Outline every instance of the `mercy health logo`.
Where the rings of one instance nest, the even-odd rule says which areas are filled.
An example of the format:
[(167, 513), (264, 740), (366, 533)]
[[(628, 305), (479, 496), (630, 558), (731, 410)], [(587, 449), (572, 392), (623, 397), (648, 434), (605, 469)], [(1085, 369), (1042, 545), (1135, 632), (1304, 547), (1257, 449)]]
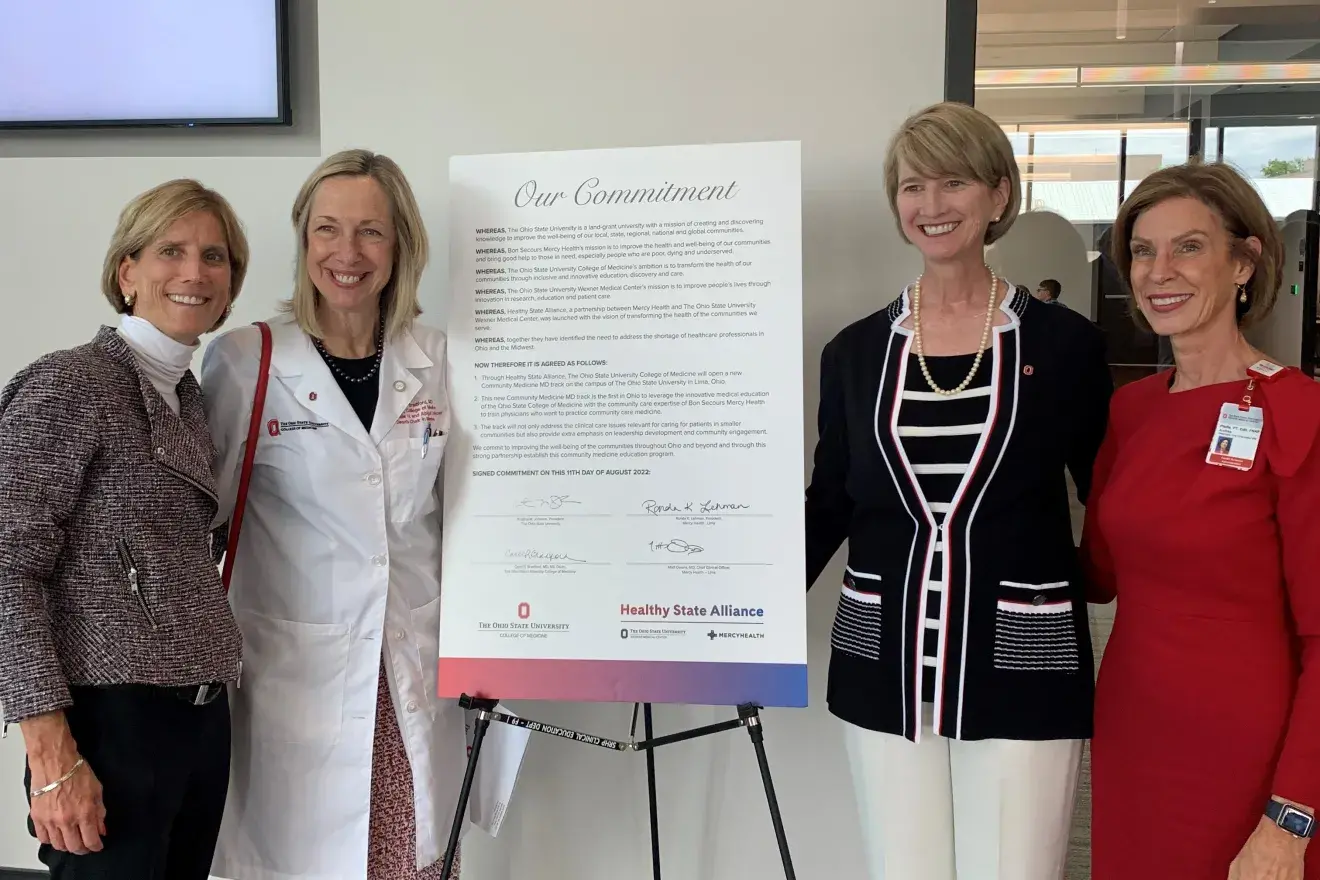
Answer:
[(269, 419), (266, 424), (268, 434), (272, 437), (278, 437), (282, 432), (305, 430), (317, 430), (329, 426), (329, 422), (318, 422), (302, 420), (288, 421), (281, 421), (277, 419)]
[(722, 639), (765, 639), (765, 632), (741, 631), (715, 631), (713, 629), (706, 634), (709, 640)]

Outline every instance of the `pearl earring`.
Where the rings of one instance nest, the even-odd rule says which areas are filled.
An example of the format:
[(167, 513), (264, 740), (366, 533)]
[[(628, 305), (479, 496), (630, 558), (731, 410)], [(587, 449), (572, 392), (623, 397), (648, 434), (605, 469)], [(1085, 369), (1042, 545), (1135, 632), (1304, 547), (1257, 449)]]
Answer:
[(131, 308), (134, 302), (135, 298), (135, 293), (129, 293), (124, 295), (123, 299), (124, 299), (125, 306)]
[(1246, 304), (1248, 300), (1246, 289), (1244, 285), (1241, 284), (1237, 285), (1239, 293), (1239, 303)]

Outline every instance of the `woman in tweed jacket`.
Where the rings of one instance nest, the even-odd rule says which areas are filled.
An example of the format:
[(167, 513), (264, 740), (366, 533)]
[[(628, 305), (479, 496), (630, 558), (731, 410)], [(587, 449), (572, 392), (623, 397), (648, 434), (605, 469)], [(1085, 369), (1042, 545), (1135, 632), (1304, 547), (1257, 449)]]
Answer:
[(25, 782), (30, 805), (29, 831), (40, 841), (39, 856), (55, 878), (206, 880), (228, 786), (229, 718), (225, 684), (238, 678), (242, 643), (210, 552), (210, 528), (217, 506), (210, 464), (213, 452), (198, 383), (188, 369), (200, 335), (221, 325), (241, 287), (248, 262), (248, 245), (233, 210), (221, 196), (191, 180), (175, 180), (140, 195), (123, 210), (105, 261), (101, 290), (121, 317), (119, 328), (103, 327), (89, 344), (45, 355), (19, 372), (0, 393), (0, 694), (5, 724), (19, 723), (28, 755)]

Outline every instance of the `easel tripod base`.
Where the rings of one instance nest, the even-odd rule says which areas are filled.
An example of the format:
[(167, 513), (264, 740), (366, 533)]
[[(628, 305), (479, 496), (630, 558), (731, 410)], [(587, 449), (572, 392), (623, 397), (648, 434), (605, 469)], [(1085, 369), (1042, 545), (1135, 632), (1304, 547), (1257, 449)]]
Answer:
[[(476, 712), (473, 739), (444, 859), (442, 877), (449, 879), (464, 824), (483, 741), (490, 724), (497, 722), (616, 751), (646, 751), (653, 873), (655, 880), (661, 879), (654, 750), (659, 747), (742, 727), (747, 729), (755, 752), (786, 880), (796, 880), (783, 822), (774, 788), (764, 743), (764, 732), (759, 706), (749, 703), (737, 706), (738, 718), (660, 737), (653, 736), (652, 704), (644, 704), (645, 738), (639, 742), (625, 742), (604, 738), (505, 714), (496, 710), (498, 701), (464, 694), (459, 699), (460, 708)], [(635, 735), (638, 706), (634, 706), (633, 729)]]

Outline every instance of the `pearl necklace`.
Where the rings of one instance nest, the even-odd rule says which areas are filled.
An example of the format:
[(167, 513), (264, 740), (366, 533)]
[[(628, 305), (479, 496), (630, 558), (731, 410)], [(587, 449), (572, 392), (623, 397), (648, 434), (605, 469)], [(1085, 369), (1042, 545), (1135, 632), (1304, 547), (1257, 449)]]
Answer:
[(912, 291), (912, 308), (915, 350), (922, 373), (929, 387), (937, 394), (950, 397), (955, 396), (965, 390), (974, 378), (982, 361), (984, 352), (988, 346), (995, 319), (995, 302), (998, 291), (998, 281), (992, 269), (986, 264), (991, 277), (989, 302), (987, 308), (986, 320), (973, 364), (969, 373), (959, 385), (950, 390), (941, 389), (932, 378), (924, 356), (920, 316), (921, 276), (917, 278)]
[(330, 355), (324, 347), (322, 340), (314, 337), (313, 341), (314, 345), (334, 374), (346, 382), (357, 384), (366, 382), (375, 378), (382, 362), (383, 350), (384, 320), (382, 316), (376, 338), (376, 350), (372, 367), (365, 375), (358, 377), (349, 376), (336, 364), (334, 356)]

